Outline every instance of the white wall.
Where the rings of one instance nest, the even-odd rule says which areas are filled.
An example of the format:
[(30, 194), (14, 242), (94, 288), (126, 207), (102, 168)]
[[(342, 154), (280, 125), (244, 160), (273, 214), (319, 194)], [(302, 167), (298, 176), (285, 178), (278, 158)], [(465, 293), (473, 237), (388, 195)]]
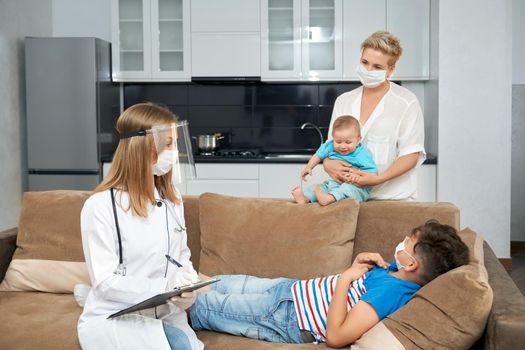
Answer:
[(513, 84), (525, 85), (525, 1), (521, 0), (513, 0), (512, 3), (512, 20), (513, 36), (514, 40), (512, 49), (513, 55)]
[(96, 37), (107, 41), (111, 41), (111, 0), (52, 0), (52, 16), (53, 20), (52, 29), (52, 35), (56, 37)]
[(22, 192), (26, 189), (26, 175), (27, 164), (25, 132), (26, 128), (25, 117), (25, 87), (23, 39), (26, 36), (49, 36), (51, 32), (51, 0), (0, 0), (0, 104), (1, 108), (0, 117), (0, 122), (2, 133), (0, 140), (0, 231), (17, 225), (22, 196)]
[(496, 1), (492, 0), (440, 0), (439, 7), (439, 141), (438, 201), (451, 201), (461, 209), (461, 227), (469, 226), (481, 234), (489, 243), (499, 258), (510, 257), (511, 133), (512, 35), (511, 0)]
[(512, 158), (511, 213), (511, 241), (525, 241), (525, 138), (522, 136), (525, 135), (525, 1), (521, 0), (513, 0), (513, 20), (512, 24), (513, 30), (513, 92), (512, 115)]

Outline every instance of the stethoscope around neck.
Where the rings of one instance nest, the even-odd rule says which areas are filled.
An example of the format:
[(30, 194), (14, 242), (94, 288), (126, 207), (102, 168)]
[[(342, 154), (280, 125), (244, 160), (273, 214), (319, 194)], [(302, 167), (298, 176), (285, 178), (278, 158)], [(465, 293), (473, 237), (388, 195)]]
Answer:
[[(123, 263), (123, 252), (121, 235), (118, 220), (115, 200), (114, 189), (110, 188), (111, 199), (112, 203), (113, 212), (117, 234), (118, 241), (119, 259), (119, 263), (116, 270), (114, 272), (115, 274), (125, 276), (126, 274), (126, 268)], [(168, 220), (168, 206), (165, 199), (155, 199), (155, 203), (157, 207), (162, 207), (163, 203), (165, 208), (166, 229), (168, 240), (168, 251), (167, 256), (169, 256), (170, 238)], [(186, 227), (182, 225), (178, 216), (176, 214), (172, 216), (174, 216), (177, 226), (175, 229), (178, 233), (186, 232)], [(168, 263), (167, 261), (165, 276), (167, 273), (167, 269)]]

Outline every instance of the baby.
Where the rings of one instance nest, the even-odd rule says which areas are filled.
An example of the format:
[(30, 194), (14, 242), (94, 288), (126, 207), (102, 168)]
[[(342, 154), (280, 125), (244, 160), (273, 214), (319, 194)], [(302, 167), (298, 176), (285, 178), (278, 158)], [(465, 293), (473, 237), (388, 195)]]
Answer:
[[(347, 162), (354, 168), (374, 173), (378, 171), (377, 167), (370, 152), (360, 143), (361, 139), (360, 124), (358, 120), (351, 116), (341, 116), (336, 119), (333, 125), (332, 138), (321, 145), (317, 151), (311, 158), (301, 173), (301, 177), (304, 182), (307, 175), (311, 175), (314, 167), (320, 163), (327, 157), (331, 159), (340, 160)], [(339, 183), (331, 178), (318, 185), (310, 186), (303, 192), (299, 186), (292, 189), (292, 194), (295, 201), (300, 204), (312, 202), (317, 202), (321, 205), (325, 205), (348, 198), (352, 198), (361, 202), (367, 200), (369, 196), (370, 188), (357, 186), (350, 183)], [(358, 176), (353, 173), (348, 176)]]

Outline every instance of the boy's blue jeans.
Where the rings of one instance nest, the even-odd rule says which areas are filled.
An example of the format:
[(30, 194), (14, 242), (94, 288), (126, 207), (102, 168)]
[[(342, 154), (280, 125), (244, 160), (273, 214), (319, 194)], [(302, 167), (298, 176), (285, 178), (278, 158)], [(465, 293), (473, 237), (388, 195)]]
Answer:
[(287, 278), (268, 279), (242, 275), (223, 275), (215, 277), (221, 280), (213, 285), (210, 291), (198, 294), (196, 301), (190, 309), (190, 315), (192, 326), (195, 330), (210, 330), (233, 334), (266, 341), (286, 343), (304, 343), (298, 324), (292, 295), (291, 286), (295, 281)]

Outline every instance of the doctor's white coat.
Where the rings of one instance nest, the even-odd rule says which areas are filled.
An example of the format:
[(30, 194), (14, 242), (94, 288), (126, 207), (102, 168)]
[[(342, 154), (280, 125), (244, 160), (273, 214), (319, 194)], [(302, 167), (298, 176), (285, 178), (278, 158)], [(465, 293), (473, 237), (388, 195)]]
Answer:
[[(122, 241), (123, 264), (126, 269), (126, 276), (114, 274), (119, 262), (118, 242), (109, 190), (92, 195), (85, 203), (81, 213), (81, 228), (83, 247), (92, 286), (78, 324), (78, 334), (82, 349), (170, 349), (162, 325), (163, 321), (177, 327), (185, 333), (193, 349), (200, 350), (203, 346), (187, 323), (186, 312), (171, 304), (147, 310), (138, 314), (130, 314), (108, 320), (107, 316), (155, 295), (166, 291), (167, 281), (178, 268), (167, 261), (165, 255), (168, 254), (183, 265), (191, 265), (186, 233), (184, 226), (183, 206), (166, 201), (160, 207), (151, 205), (148, 217), (144, 218), (132, 215), (131, 210), (122, 210), (128, 208), (129, 198), (126, 192), (115, 191), (117, 213)], [(155, 189), (155, 198), (161, 198)]]

